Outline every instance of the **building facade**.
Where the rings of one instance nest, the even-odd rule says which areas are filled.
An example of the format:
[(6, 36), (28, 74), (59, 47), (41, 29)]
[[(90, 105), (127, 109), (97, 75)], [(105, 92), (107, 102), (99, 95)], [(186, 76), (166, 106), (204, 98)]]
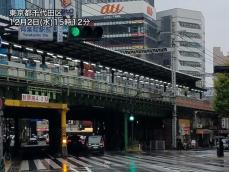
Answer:
[[(203, 16), (201, 12), (184, 9), (175, 8), (170, 10), (161, 11), (157, 13), (157, 21), (159, 29), (160, 34), (159, 47), (168, 47), (175, 46), (175, 51), (174, 56), (178, 57), (177, 58), (176, 65), (178, 71), (195, 76), (202, 78), (201, 86), (204, 86), (205, 80), (205, 75), (204, 77), (205, 69), (205, 21)], [(163, 58), (154, 59), (158, 61), (156, 62), (165, 66), (170, 66), (171, 53), (166, 53)]]
[(157, 47), (157, 33), (156, 16), (156, 12), (154, 6), (154, 1), (145, 0), (131, 1), (124, 0), (108, 1), (90, 1), (88, 0), (83, 2), (82, 9), (82, 16), (88, 18), (93, 21), (95, 26), (102, 26), (104, 31), (102, 40), (99, 41), (98, 44), (103, 45), (102, 46), (116, 50), (127, 49), (139, 49)]
[(228, 55), (224, 55), (224, 54), (221, 49), (221, 47), (213, 47), (213, 65), (215, 66), (219, 66), (228, 65), (229, 63), (229, 53)]
[(0, 15), (8, 16), (9, 14), (9, 10), (12, 9), (24, 9), (25, 7), (25, 1), (23, 0), (0, 0)]

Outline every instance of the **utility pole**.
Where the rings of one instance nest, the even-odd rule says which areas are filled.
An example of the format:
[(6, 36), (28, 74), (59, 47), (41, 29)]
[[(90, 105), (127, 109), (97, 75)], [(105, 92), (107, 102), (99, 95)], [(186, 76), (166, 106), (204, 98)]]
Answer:
[(175, 41), (176, 43), (175, 36), (174, 34), (173, 36), (171, 32), (171, 45), (173, 49), (173, 51), (171, 53), (171, 70), (172, 94), (172, 102), (173, 106), (172, 119), (172, 146), (175, 150), (177, 147), (177, 114), (176, 97), (176, 90), (177, 92), (176, 85), (176, 67), (177, 55), (176, 46)]

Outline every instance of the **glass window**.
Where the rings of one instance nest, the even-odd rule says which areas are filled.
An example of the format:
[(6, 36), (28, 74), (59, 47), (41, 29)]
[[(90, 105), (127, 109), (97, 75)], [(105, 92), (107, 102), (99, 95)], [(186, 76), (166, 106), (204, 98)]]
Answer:
[(201, 67), (201, 64), (199, 62), (185, 61), (180, 61), (180, 65), (183, 66), (197, 67)]
[(201, 56), (199, 53), (195, 52), (183, 51), (179, 51), (180, 55), (187, 57), (191, 57), (200, 58)]
[(199, 43), (194, 42), (180, 41), (180, 46), (186, 47), (199, 48), (201, 47)]
[(179, 34), (182, 36), (191, 38), (200, 39), (201, 39), (201, 38), (200, 34), (191, 32), (180, 32)]
[(180, 26), (182, 27), (194, 29), (201, 29), (200, 25), (195, 23), (181, 22), (179, 22)]

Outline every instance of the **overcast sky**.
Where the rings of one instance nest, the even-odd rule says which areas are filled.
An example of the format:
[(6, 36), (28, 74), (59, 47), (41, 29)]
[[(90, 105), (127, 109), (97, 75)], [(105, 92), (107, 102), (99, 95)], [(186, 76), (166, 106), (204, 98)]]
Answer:
[[(212, 52), (214, 46), (220, 46), (223, 51), (225, 55), (229, 52), (229, 0), (155, 0), (155, 7), (157, 11), (160, 11), (175, 8), (182, 8), (201, 11), (203, 14), (205, 18), (205, 39), (206, 45), (205, 45), (207, 49), (206, 51), (209, 55), (206, 55), (206, 68), (207, 68), (206, 72), (210, 72), (212, 71), (211, 67), (212, 57), (212, 53), (208, 52), (208, 50)], [(210, 53), (211, 57), (209, 57)]]

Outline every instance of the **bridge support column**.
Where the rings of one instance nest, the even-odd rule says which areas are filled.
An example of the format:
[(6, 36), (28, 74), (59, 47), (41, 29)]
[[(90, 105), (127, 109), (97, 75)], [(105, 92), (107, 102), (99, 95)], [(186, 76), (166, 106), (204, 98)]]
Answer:
[(124, 114), (124, 146), (126, 152), (128, 148), (128, 114)]
[(67, 111), (68, 110), (65, 109), (61, 110), (61, 151), (63, 156), (67, 156), (68, 154), (67, 147), (67, 143), (66, 128), (66, 115)]

